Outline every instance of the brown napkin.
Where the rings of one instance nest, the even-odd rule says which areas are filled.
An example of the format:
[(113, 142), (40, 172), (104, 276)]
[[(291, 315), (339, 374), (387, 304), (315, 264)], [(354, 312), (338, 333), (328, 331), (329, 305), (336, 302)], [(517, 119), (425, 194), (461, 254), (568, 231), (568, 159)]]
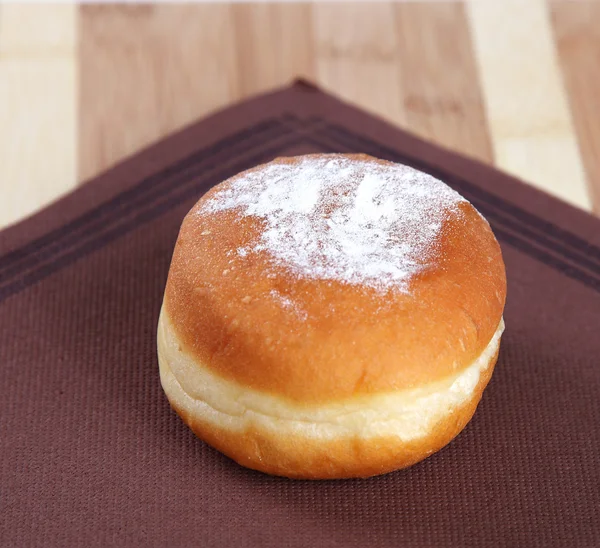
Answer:
[[(0, 233), (0, 546), (11, 546), (401, 547), (600, 547), (600, 221), (492, 169), (429, 145), (300, 81), (289, 88), (236, 105), (193, 126), (137, 155), (30, 219)], [(496, 373), (471, 424), (450, 446), (410, 469), (367, 480), (307, 482), (275, 478), (241, 468), (194, 437), (169, 407), (160, 387), (155, 348), (155, 328), (172, 250), (182, 217), (205, 190), (233, 174), (274, 157), (319, 151), (357, 151), (409, 164), (441, 178), (468, 198), (490, 221), (503, 247), (509, 280), (506, 331)]]

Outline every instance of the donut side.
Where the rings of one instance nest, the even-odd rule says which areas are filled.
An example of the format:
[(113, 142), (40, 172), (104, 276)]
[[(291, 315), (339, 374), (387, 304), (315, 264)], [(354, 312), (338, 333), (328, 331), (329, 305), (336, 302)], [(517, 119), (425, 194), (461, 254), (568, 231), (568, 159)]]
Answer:
[[(292, 478), (315, 479), (365, 477), (381, 474), (415, 464), (443, 447), (459, 434), (471, 418), (493, 371), (497, 358), (503, 322), (484, 352), (467, 371), (456, 375), (453, 379), (412, 390), (316, 405), (302, 406), (214, 377), (207, 368), (182, 352), (170, 321), (163, 311), (160, 322), (158, 343), (161, 380), (165, 392), (173, 408), (196, 435), (241, 465), (268, 473)], [(204, 377), (197, 376), (200, 369), (206, 373)]]

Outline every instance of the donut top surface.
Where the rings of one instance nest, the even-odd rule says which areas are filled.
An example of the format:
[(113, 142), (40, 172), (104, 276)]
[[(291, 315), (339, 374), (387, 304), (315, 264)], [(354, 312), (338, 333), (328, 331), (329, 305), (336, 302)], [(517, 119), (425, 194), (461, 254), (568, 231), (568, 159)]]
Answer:
[(165, 293), (164, 307), (184, 350), (195, 358), (199, 365), (242, 385), (300, 402), (322, 402), (413, 388), (449, 378), (467, 368), (485, 349), (500, 324), (506, 293), (506, 280), (501, 251), (489, 225), (471, 205), (443, 183), (414, 169), (362, 155), (322, 155), (279, 158), (237, 175), (208, 191), (185, 217), (175, 248)]
[(199, 216), (233, 209), (238, 215), (254, 217), (261, 220), (264, 228), (258, 239), (233, 251), (241, 256), (266, 252), (271, 258), (272, 265), (285, 268), (299, 277), (329, 280), (370, 287), (380, 291), (391, 289), (409, 291), (411, 278), (435, 262), (439, 233), (449, 213), (460, 214), (459, 204), (465, 201), (459, 194), (435, 178), (407, 166), (385, 162), (375, 162), (368, 158), (352, 158), (341, 155), (308, 155), (296, 162), (276, 161), (259, 170), (250, 171), (234, 179), (231, 184), (215, 193), (196, 211)]

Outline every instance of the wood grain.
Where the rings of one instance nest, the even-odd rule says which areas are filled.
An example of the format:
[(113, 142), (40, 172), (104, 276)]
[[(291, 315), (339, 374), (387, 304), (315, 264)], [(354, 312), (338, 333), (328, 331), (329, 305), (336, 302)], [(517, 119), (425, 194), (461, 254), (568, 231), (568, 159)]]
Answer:
[(74, 187), (76, 183), (76, 95), (77, 89), (76, 66), (76, 7), (71, 5), (51, 6), (34, 6), (14, 4), (5, 4), (0, 6), (0, 226), (8, 225), (26, 216)]
[(143, 147), (215, 109), (227, 105), (238, 97), (238, 77), (236, 53), (231, 37), (234, 33), (230, 6), (222, 4), (153, 5), (84, 5), (80, 7), (80, 100), (79, 107), (80, 179), (88, 178)]
[(583, 3), (551, 3), (551, 14), (561, 68), (563, 73), (582, 157), (587, 172), (588, 186), (595, 214), (600, 215), (600, 2), (585, 2)]
[(310, 4), (241, 3), (232, 6), (234, 22), (234, 35), (230, 38), (235, 42), (237, 55), (238, 89), (239, 95), (243, 97), (272, 89), (290, 83), (295, 77), (305, 77), (311, 80), (315, 79), (315, 69), (312, 38), (312, 8)]
[(401, 82), (399, 44), (395, 26), (394, 7), (392, 3), (318, 3), (313, 5), (314, 52), (317, 71), (317, 80), (326, 89), (332, 90), (339, 96), (391, 121), (401, 125), (406, 124), (406, 115), (400, 91)]
[(424, 138), (456, 151), (489, 163), (493, 163), (493, 156), (480, 89), (479, 77), (472, 47), (467, 19), (461, 3), (398, 3), (395, 7), (399, 59), (401, 70), (401, 90), (408, 129)]
[(524, 3), (519, 0), (505, 0), (501, 2), (469, 2), (468, 10), (486, 105), (496, 164), (503, 169), (575, 205), (589, 209), (590, 204), (583, 167), (557, 61), (546, 5), (542, 0), (530, 0)]

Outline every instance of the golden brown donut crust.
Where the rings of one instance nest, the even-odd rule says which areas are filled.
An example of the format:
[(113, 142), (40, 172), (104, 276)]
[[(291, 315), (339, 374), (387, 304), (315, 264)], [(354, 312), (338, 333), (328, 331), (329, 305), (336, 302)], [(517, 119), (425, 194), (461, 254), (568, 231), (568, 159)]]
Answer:
[[(297, 403), (317, 404), (357, 396), (408, 389), (453, 375), (469, 366), (485, 350), (501, 319), (506, 293), (505, 271), (500, 248), (487, 222), (467, 202), (459, 204), (462, 215), (448, 214), (439, 236), (432, 267), (412, 278), (409, 294), (393, 290), (383, 294), (372, 289), (329, 280), (302, 279), (279, 267), (274, 277), (266, 277), (265, 272), (274, 268), (265, 252), (241, 257), (233, 252), (258, 238), (263, 227), (259, 218), (239, 217), (235, 211), (222, 211), (208, 215), (198, 213), (203, 203), (232, 183), (242, 173), (207, 192), (185, 218), (176, 245), (166, 287), (164, 305), (186, 351), (217, 374), (248, 387), (284, 397)], [(251, 451), (252, 435), (245, 441), (225, 432), (217, 433), (194, 420), (189, 425), (202, 437), (238, 460)], [(446, 440), (440, 447), (460, 431), (474, 410), (480, 395), (464, 406), (455, 427), (436, 433), (424, 446), (430, 447), (433, 440)], [(307, 317), (288, 312), (267, 296), (273, 290), (301, 305)], [(379, 463), (382, 472), (398, 467), (391, 450), (389, 460)], [(335, 452), (357, 452), (355, 443), (344, 440)], [(384, 164), (388, 162), (363, 155), (344, 156)], [(324, 473), (332, 463), (313, 463)], [(279, 158), (273, 162), (297, 162), (298, 158)], [(400, 464), (420, 460), (405, 456)], [(354, 475), (368, 475), (364, 469)], [(393, 441), (381, 440), (384, 447)]]

